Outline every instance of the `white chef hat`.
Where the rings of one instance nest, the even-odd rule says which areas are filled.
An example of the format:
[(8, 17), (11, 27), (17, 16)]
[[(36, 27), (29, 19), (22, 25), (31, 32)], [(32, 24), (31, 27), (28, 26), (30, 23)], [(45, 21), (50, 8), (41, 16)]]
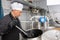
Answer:
[(23, 7), (23, 4), (16, 2), (12, 3), (11, 6), (12, 10), (18, 10), (22, 11)]

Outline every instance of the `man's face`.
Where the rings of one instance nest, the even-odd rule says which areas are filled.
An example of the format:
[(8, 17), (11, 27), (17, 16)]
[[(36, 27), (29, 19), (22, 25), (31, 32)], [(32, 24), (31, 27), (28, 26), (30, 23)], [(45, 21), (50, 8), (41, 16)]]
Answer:
[(22, 11), (18, 10), (14, 10), (12, 11), (15, 17), (17, 17), (21, 16)]

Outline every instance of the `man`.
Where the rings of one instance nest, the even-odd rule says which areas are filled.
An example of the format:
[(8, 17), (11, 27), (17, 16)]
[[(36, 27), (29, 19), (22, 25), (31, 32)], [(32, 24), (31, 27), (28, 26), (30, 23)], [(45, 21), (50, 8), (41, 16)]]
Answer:
[[(21, 26), (18, 18), (17, 17), (21, 16), (22, 11), (23, 7), (23, 4), (17, 2), (13, 2), (11, 5), (12, 11), (11, 10), (10, 14), (6, 15), (1, 21), (0, 19), (0, 34), (4, 34), (2, 36), (2, 40), (19, 40), (19, 35), (20, 31), (14, 26), (16, 25), (21, 28)], [(7, 12), (8, 12), (8, 11), (7, 10)]]

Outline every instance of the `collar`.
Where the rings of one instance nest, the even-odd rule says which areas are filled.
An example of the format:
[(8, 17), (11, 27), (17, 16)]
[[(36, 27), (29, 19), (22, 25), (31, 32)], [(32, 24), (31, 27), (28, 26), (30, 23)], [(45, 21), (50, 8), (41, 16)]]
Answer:
[(9, 15), (12, 20), (15, 20), (19, 18), (16, 18), (16, 19), (12, 16), (11, 12)]

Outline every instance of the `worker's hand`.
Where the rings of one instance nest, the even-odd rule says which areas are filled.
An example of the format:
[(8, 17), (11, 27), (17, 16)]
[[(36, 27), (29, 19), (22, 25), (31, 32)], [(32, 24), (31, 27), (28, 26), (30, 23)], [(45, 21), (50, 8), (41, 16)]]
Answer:
[(17, 21), (15, 20), (14, 20), (10, 22), (9, 25), (11, 27), (12, 29), (12, 27), (17, 25)]

